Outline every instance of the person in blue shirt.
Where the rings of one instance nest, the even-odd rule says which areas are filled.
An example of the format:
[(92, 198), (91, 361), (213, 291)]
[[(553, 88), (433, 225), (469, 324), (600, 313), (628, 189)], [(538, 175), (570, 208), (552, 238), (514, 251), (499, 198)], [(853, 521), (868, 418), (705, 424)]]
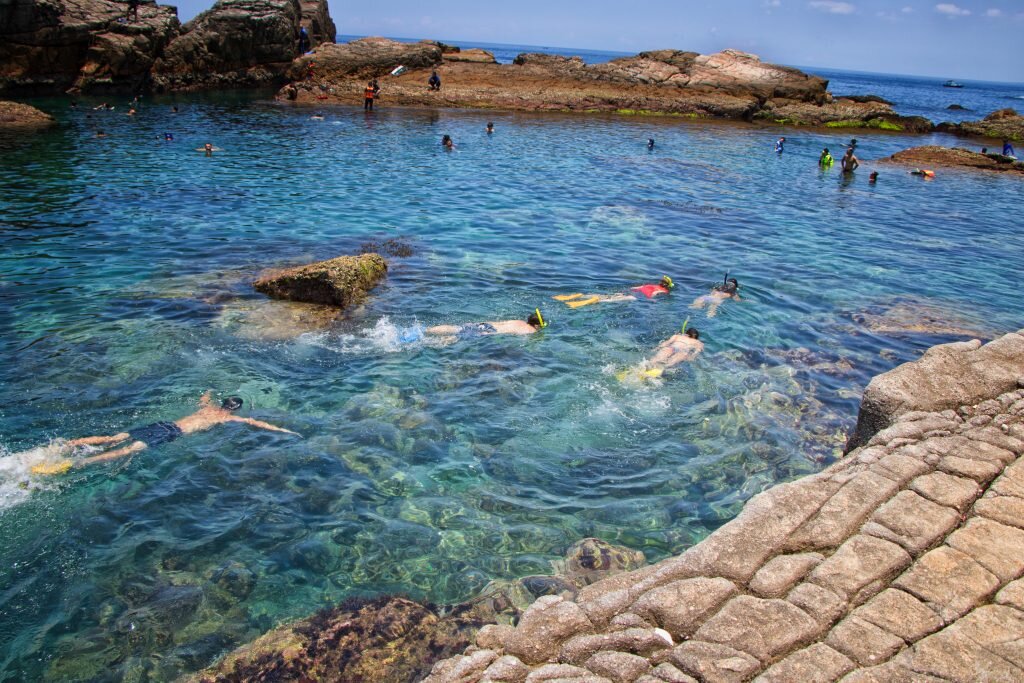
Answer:
[(441, 87), (441, 80), (436, 71), (433, 71), (431, 76), (428, 81), (428, 85), (432, 91), (439, 91)]
[(309, 36), (306, 28), (302, 25), (299, 32), (299, 51), (300, 55), (305, 53), (309, 48)]
[(775, 144), (775, 152), (780, 154), (783, 153), (784, 149), (785, 137), (780, 137)]
[(1015, 156), (1014, 148), (1013, 147), (1009, 140), (1004, 140), (1002, 154), (1005, 156)]

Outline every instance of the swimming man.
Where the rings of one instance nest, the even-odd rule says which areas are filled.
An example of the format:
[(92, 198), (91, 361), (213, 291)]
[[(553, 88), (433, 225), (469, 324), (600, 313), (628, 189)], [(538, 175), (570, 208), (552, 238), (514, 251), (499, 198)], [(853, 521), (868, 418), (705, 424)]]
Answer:
[(446, 337), (448, 341), (454, 341), (455, 339), (497, 335), (527, 335), (535, 333), (548, 326), (538, 308), (524, 320), (488, 321), (490, 322), (469, 323), (461, 325), (442, 325), (426, 328), (425, 333), (432, 335)]
[(280, 432), (299, 436), (296, 432), (254, 419), (239, 417), (232, 414), (244, 404), (240, 397), (228, 397), (218, 406), (211, 402), (211, 392), (207, 391), (199, 400), (200, 409), (193, 413), (174, 422), (157, 422), (110, 436), (91, 436), (67, 441), (61, 450), (70, 450), (80, 446), (97, 446), (114, 449), (82, 460), (76, 463), (69, 459), (53, 464), (42, 464), (34, 466), (31, 471), (36, 474), (57, 474), (65, 472), (73, 467), (83, 467), (94, 463), (108, 461), (136, 453), (150, 447), (171, 442), (184, 435), (208, 430), (216, 425), (231, 422), (243, 423), (266, 430)]
[[(571, 308), (577, 308), (597, 303), (632, 301), (638, 300), (634, 294), (620, 293), (609, 295), (575, 293), (553, 296), (555, 300), (561, 301)], [(675, 287), (671, 278), (665, 274), (658, 283), (648, 283), (630, 288), (630, 292), (637, 292), (642, 294), (647, 298), (653, 298), (662, 294), (667, 294)]]
[(725, 301), (729, 299), (739, 300), (738, 289), (739, 288), (738, 281), (734, 278), (729, 278), (727, 273), (723, 283), (714, 287), (711, 293), (699, 297), (691, 304), (691, 308), (702, 309), (706, 306), (708, 307), (708, 317), (715, 317), (719, 306)]

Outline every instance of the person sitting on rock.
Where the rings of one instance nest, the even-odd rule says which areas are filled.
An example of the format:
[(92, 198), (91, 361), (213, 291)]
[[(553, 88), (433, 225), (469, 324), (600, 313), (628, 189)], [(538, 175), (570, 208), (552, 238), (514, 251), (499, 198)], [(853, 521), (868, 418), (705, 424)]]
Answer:
[(433, 71), (432, 74), (428, 80), (429, 89), (432, 91), (439, 91), (441, 88), (441, 80), (439, 76), (436, 71)]
[(425, 334), (444, 337), (449, 342), (461, 339), (483, 336), (502, 335), (527, 335), (535, 333), (548, 326), (538, 308), (524, 320), (513, 320), (470, 323), (459, 325), (442, 325), (430, 327), (424, 330)]
[(848, 147), (841, 161), (841, 167), (844, 174), (852, 174), (859, 166), (859, 160), (854, 155), (854, 147)]
[(208, 430), (217, 425), (232, 422), (244, 423), (262, 429), (299, 436), (296, 432), (254, 419), (239, 417), (232, 414), (244, 404), (240, 397), (228, 397), (218, 406), (211, 402), (211, 391), (206, 391), (199, 400), (200, 409), (193, 413), (174, 422), (158, 422), (109, 436), (91, 436), (68, 441), (62, 445), (62, 452), (66, 453), (80, 446), (113, 448), (103, 453), (76, 462), (68, 458), (55, 463), (42, 463), (32, 467), (31, 472), (35, 474), (60, 474), (74, 467), (78, 468), (127, 456), (154, 446), (171, 442), (184, 435)]
[(691, 308), (702, 309), (707, 305), (707, 317), (715, 317), (719, 306), (725, 301), (729, 299), (739, 300), (738, 289), (739, 288), (738, 281), (734, 278), (729, 278), (727, 273), (722, 284), (716, 285), (713, 289), (711, 293), (699, 297), (691, 304)]
[(1015, 152), (1013, 147), (1009, 140), (1004, 140), (1002, 152), (1003, 156), (1015, 157)]
[(668, 294), (674, 287), (674, 283), (670, 277), (665, 274), (658, 283), (648, 283), (629, 288), (631, 293), (622, 292), (609, 295), (575, 293), (571, 294), (557, 295), (553, 297), (556, 301), (561, 301), (571, 308), (577, 308), (597, 303), (611, 303), (637, 300), (637, 296), (633, 292), (642, 294), (647, 298), (654, 298), (662, 294)]

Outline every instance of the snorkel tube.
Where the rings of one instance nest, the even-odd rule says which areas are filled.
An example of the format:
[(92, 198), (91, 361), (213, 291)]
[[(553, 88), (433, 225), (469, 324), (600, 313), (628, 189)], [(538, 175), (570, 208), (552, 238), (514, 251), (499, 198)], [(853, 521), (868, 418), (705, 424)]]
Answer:
[(548, 323), (544, 321), (543, 317), (539, 309), (540, 308), (535, 308), (535, 313), (537, 318), (539, 322), (539, 329), (543, 329), (547, 327)]
[(690, 318), (688, 317), (687, 317), (684, 322), (681, 329), (680, 334), (685, 334)]

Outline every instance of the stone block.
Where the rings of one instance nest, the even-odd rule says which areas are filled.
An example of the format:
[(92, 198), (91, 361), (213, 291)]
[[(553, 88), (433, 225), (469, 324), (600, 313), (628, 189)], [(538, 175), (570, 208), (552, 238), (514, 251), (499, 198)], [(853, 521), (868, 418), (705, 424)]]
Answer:
[(971, 440), (985, 443), (1000, 451), (1004, 451), (1008, 455), (1000, 455), (1005, 465), (1015, 459), (1017, 455), (1024, 454), (1024, 441), (1008, 434), (993, 425), (969, 430), (965, 435)]
[(855, 668), (854, 663), (846, 656), (822, 643), (818, 643), (797, 651), (775, 664), (755, 679), (755, 683), (832, 683)]
[(964, 635), (990, 652), (1010, 662), (1019, 669), (1024, 670), (1024, 614), (1011, 607), (1000, 605), (987, 605), (973, 611), (958, 621), (956, 626)]
[(965, 553), (945, 545), (927, 552), (906, 572), (893, 582), (893, 587), (902, 589), (917, 597), (939, 614), (945, 623), (949, 623), (987, 600), (1000, 587), (998, 578)]
[(895, 541), (911, 553), (917, 554), (937, 543), (954, 529), (959, 521), (959, 515), (954, 509), (936, 504), (912, 491), (905, 490), (900, 492), (873, 514), (871, 520), (893, 531), (895, 535)]
[(504, 648), (505, 640), (514, 632), (514, 628), (507, 625), (487, 624), (477, 632), (475, 640), (477, 646), (484, 649), (500, 649)]
[(825, 558), (817, 553), (800, 553), (802, 554), (784, 555), (773, 558), (760, 569), (751, 581), (749, 585), (750, 590), (762, 597), (771, 598), (783, 597), (809, 571), (819, 564)]
[(993, 483), (988, 492), (990, 494), (996, 494), (1024, 498), (1024, 459), (1021, 459), (1005, 468), (1001, 476)]
[(826, 639), (826, 644), (851, 658), (861, 666), (874, 666), (885, 662), (905, 646), (904, 640), (874, 625), (855, 616), (850, 616), (835, 626)]
[(986, 484), (1001, 472), (1001, 465), (985, 461), (975, 460), (953, 456), (947, 456), (940, 459), (937, 469), (953, 475), (970, 478), (982, 484)]
[(777, 656), (787, 652), (797, 645), (808, 642), (823, 632), (821, 626), (808, 614), (791, 603), (783, 600), (767, 600), (746, 596), (739, 596), (734, 598), (699, 628), (695, 635), (698, 640), (714, 643), (724, 644), (747, 653), (765, 663)]
[(847, 541), (830, 557), (813, 570), (807, 580), (842, 595), (853, 601), (862, 601), (872, 596), (862, 594), (862, 590), (872, 585), (891, 579), (911, 563), (911, 556), (895, 543), (864, 535), (857, 535)]
[(682, 672), (676, 667), (670, 663), (664, 662), (655, 667), (650, 674), (658, 683), (698, 683), (695, 679)]
[(988, 495), (975, 502), (974, 513), (983, 517), (1008, 525), (1024, 529), (1024, 499), (1008, 496)]
[(620, 614), (611, 619), (608, 628), (613, 631), (634, 628), (649, 629), (656, 625), (636, 614), (629, 612)]
[(928, 634), (936, 631), (942, 627), (942, 622), (935, 612), (915, 597), (901, 590), (889, 588), (855, 610), (852, 614), (901, 638), (908, 643), (913, 643)]
[(996, 596), (994, 601), (999, 604), (1008, 605), (1024, 611), (1024, 579), (1018, 579), (1006, 585)]
[(933, 473), (917, 477), (911, 484), (910, 488), (921, 495), (938, 504), (954, 508), (962, 513), (982, 493), (975, 480), (958, 477), (942, 472), (933, 472)]
[(845, 598), (834, 592), (811, 583), (802, 583), (794, 588), (789, 594), (786, 599), (809, 614), (819, 625), (824, 630), (846, 613), (847, 602)]
[(569, 638), (557, 653), (559, 662), (581, 665), (597, 652), (604, 651), (617, 651), (640, 655), (646, 657), (658, 651), (667, 649), (672, 646), (652, 629), (633, 628), (605, 633), (581, 635)]
[(505, 637), (505, 649), (507, 653), (518, 657), (527, 664), (535, 664), (543, 662), (555, 656), (559, 651), (562, 641), (574, 635), (592, 632), (593, 628), (585, 613), (573, 602), (568, 602), (557, 596), (543, 596), (534, 602), (524, 613), (514, 632)]
[(650, 591), (641, 597), (630, 607), (630, 611), (655, 622), (676, 638), (688, 637), (704, 620), (710, 614), (716, 611), (738, 591), (732, 582), (722, 578), (695, 578), (677, 581)]
[(975, 518), (969, 520), (966, 525), (952, 534), (946, 541), (949, 546), (967, 554), (995, 575), (1003, 582), (1007, 582), (1021, 575), (1024, 570), (1024, 530), (1002, 524), (983, 518)]
[(976, 681), (1013, 682), (1024, 680), (1024, 670), (1000, 656), (994, 654), (968, 636), (958, 622), (925, 638), (897, 656), (893, 663), (905, 666), (916, 673), (950, 681), (972, 682)]
[(616, 683), (631, 683), (637, 678), (652, 668), (650, 663), (642, 657), (626, 653), (614, 651), (604, 651), (595, 654), (587, 660), (584, 666), (593, 673), (607, 678)]
[(761, 666), (757, 659), (747, 654), (723, 645), (697, 641), (689, 641), (674, 648), (671, 653), (671, 662), (684, 672), (693, 676), (705, 683), (740, 683), (748, 679), (760, 670)]
[(903, 663), (891, 661), (881, 665), (867, 668), (856, 669), (841, 679), (839, 683), (950, 683), (947, 679), (930, 676), (911, 670)]
[(915, 477), (931, 471), (931, 467), (922, 460), (897, 453), (893, 453), (884, 457), (871, 467), (871, 471), (897, 482), (901, 487)]
[(612, 683), (609, 679), (596, 675), (584, 668), (563, 664), (546, 664), (532, 671), (527, 677), (525, 683)]
[(816, 514), (792, 534), (782, 547), (787, 552), (806, 550), (831, 549), (841, 544), (853, 535), (870, 514), (899, 491), (899, 486), (896, 482), (872, 472), (860, 472), (845, 484), (819, 508)]
[(452, 660), (453, 666), (444, 672), (443, 680), (447, 683), (474, 683), (482, 678), (486, 669), (499, 656), (491, 650), (478, 650), (465, 656), (457, 656)]
[(530, 669), (516, 657), (508, 655), (497, 658), (485, 671), (483, 680), (492, 683), (523, 683), (526, 679), (530, 671)]

